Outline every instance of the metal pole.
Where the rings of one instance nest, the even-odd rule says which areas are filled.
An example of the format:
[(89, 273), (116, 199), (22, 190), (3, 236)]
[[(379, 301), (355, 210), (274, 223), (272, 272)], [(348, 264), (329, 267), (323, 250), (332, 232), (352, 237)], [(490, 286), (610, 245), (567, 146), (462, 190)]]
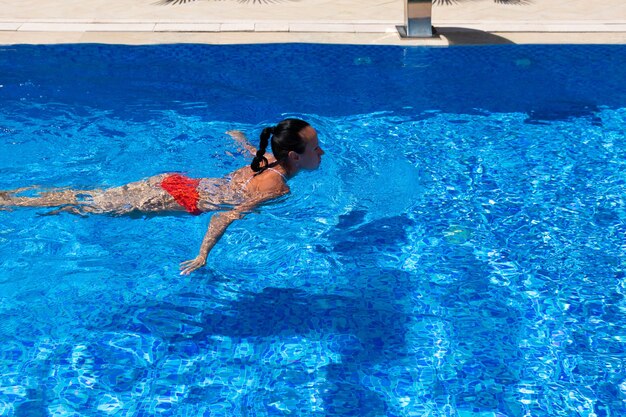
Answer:
[(431, 0), (406, 0), (405, 8), (406, 26), (403, 34), (401, 30), (401, 35), (411, 38), (433, 37), (432, 26), (432, 4)]

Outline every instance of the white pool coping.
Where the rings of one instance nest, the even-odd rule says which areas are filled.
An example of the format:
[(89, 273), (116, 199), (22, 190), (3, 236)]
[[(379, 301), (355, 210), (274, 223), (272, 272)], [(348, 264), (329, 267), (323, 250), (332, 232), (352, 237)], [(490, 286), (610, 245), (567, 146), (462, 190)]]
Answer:
[(39, 43), (80, 43), (85, 42), (138, 44), (145, 43), (242, 43), (307, 42), (416, 45), (437, 45), (503, 43), (609, 43), (626, 44), (626, 0), (603, 0), (601, 5), (591, 3), (587, 0), (533, 0), (520, 5), (504, 5), (493, 0), (460, 0), (448, 5), (434, 3), (432, 21), (440, 36), (429, 39), (400, 39), (396, 27), (404, 24), (404, 0), (284, 0), (263, 4), (230, 0), (199, 0), (179, 5), (158, 5), (156, 0), (90, 0), (89, 4), (75, 0), (8, 0), (0, 11), (0, 44)]
[[(0, 22), (0, 31), (17, 32), (185, 32), (193, 33), (202, 32), (299, 32), (358, 33), (389, 33), (396, 32), (396, 27), (403, 22), (312, 22), (302, 21), (298, 22), (270, 21), (259, 22), (249, 21), (238, 21), (224, 22), (210, 21), (188, 22), (67, 22), (28, 21), (26, 22)], [(446, 21), (435, 26), (439, 28), (460, 28), (490, 32), (559, 32), (580, 33), (601, 32), (605, 33), (626, 32), (626, 22), (619, 21), (605, 22), (573, 21), (534, 22), (514, 21)]]

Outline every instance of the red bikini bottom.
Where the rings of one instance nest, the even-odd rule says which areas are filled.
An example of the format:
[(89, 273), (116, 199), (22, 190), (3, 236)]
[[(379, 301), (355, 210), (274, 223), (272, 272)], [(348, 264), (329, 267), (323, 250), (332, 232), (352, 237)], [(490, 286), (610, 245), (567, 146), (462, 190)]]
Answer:
[(198, 209), (199, 195), (197, 190), (200, 180), (198, 179), (193, 179), (180, 174), (171, 174), (164, 178), (161, 183), (161, 187), (173, 197), (178, 204), (185, 208), (185, 210), (193, 215), (198, 215), (203, 212)]

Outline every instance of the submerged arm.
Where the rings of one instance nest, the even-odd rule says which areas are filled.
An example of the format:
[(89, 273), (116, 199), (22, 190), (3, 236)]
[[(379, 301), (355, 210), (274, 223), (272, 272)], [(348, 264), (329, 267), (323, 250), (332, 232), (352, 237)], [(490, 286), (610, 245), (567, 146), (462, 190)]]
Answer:
[(209, 253), (223, 235), (229, 225), (234, 221), (242, 218), (248, 213), (264, 202), (278, 197), (285, 194), (285, 190), (277, 193), (268, 194), (253, 199), (236, 207), (232, 210), (218, 213), (212, 216), (208, 229), (202, 242), (198, 256), (194, 259), (186, 261), (181, 263), (181, 275), (187, 275), (199, 268), (204, 266)]
[(253, 146), (252, 146), (247, 138), (244, 133), (238, 130), (233, 130), (225, 132), (252, 155), (256, 155), (257, 149)]

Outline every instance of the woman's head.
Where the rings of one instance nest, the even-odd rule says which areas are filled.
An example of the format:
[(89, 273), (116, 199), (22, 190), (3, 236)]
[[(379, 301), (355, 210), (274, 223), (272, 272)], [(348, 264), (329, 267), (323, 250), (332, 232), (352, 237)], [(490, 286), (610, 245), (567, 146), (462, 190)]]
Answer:
[(268, 162), (264, 155), (269, 142), (271, 144), (272, 152), (278, 164), (286, 164), (286, 168), (288, 168), (296, 171), (300, 169), (316, 169), (321, 161), (321, 157), (324, 153), (319, 145), (316, 131), (306, 122), (299, 119), (290, 118), (282, 121), (275, 126), (266, 128), (262, 132), (260, 136), (260, 144), (256, 155), (251, 165), (253, 171), (258, 172), (268, 167)]

